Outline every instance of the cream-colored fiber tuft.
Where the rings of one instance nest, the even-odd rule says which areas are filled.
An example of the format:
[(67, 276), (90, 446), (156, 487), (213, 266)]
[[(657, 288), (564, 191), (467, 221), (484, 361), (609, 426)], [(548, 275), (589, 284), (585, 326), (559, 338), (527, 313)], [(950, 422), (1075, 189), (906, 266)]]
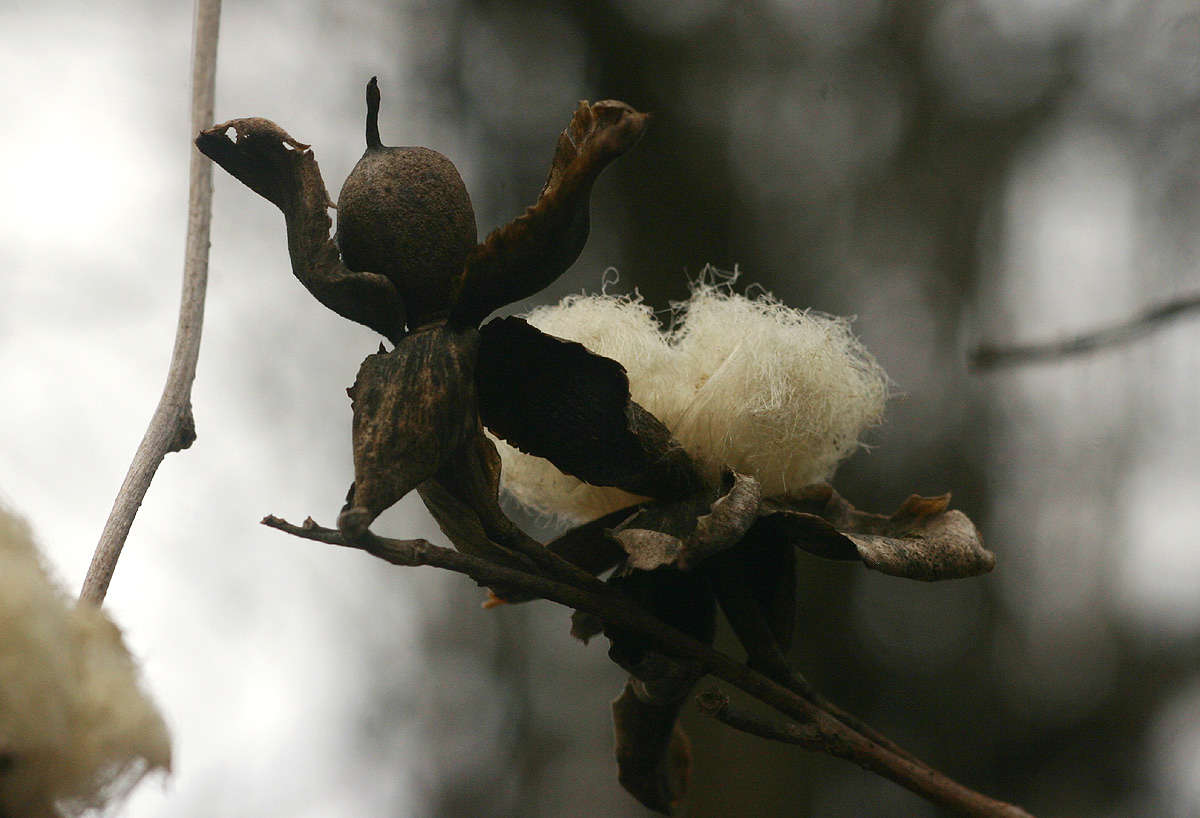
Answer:
[[(851, 332), (848, 320), (788, 307), (766, 292), (753, 299), (731, 292), (732, 279), (708, 268), (693, 286), (690, 300), (674, 305), (674, 326), (665, 333), (651, 310), (636, 296), (572, 295), (556, 305), (539, 307), (526, 316), (530, 324), (551, 335), (580, 342), (589, 349), (617, 360), (628, 370), (632, 398), (659, 417), (711, 478), (725, 465), (758, 478), (768, 496), (830, 478), (837, 464), (856, 449), (864, 429), (881, 421), (889, 389), (885, 372)], [(534, 511), (575, 521), (591, 519), (638, 500), (617, 489), (591, 487), (561, 473), (546, 460), (526, 455), (497, 440), (503, 463), (502, 486), (515, 500)]]
[(682, 413), (668, 424), (681, 444), (714, 474), (724, 464), (756, 477), (768, 497), (831, 477), (838, 463), (856, 449), (863, 430), (881, 421), (888, 393), (888, 381), (881, 367), (852, 334), (848, 320), (790, 308), (765, 293), (753, 300), (701, 282), (681, 309), (675, 330), (674, 344), (690, 396)]
[(137, 669), (116, 626), (97, 607), (78, 605), (49, 581), (26, 525), (0, 508), (0, 815), (25, 816), (75, 815), (123, 796), (147, 771), (170, 767), (170, 743), (167, 728), (155, 707), (139, 688)]

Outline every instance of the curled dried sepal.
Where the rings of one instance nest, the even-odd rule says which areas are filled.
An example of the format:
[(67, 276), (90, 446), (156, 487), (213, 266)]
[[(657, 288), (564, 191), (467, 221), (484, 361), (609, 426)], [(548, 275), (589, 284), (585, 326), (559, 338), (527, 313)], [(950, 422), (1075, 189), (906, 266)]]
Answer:
[(222, 123), (201, 132), (195, 141), (199, 150), (248, 187), (280, 208), (285, 217), (293, 274), (322, 304), (344, 317), (367, 326), (396, 343), (404, 333), (405, 306), (397, 290), (386, 277), (370, 272), (352, 272), (342, 263), (337, 246), (329, 237), (331, 222), (327, 210), (332, 205), (312, 151), (273, 122), (260, 118), (241, 118)]
[(710, 512), (700, 517), (694, 530), (688, 540), (679, 566), (685, 570), (707, 557), (733, 547), (739, 543), (756, 520), (762, 497), (761, 485), (752, 476), (726, 471), (726, 492), (712, 504)]
[(582, 611), (577, 610), (572, 613), (570, 635), (586, 644), (594, 637), (603, 633), (603, 622), (595, 615)]
[(560, 470), (595, 486), (616, 486), (637, 495), (672, 501), (692, 494), (703, 485), (693, 461), (657, 418), (630, 400), (628, 378), (621, 364), (590, 352), (583, 345), (548, 336), (517, 317), (493, 320), (480, 329), (481, 341), (476, 377), (481, 421), (488, 429), (520, 450), (548, 459)]
[(556, 152), (545, 184), (537, 202), (511, 223), (492, 232), (468, 258), (453, 315), (456, 321), (475, 325), (495, 309), (533, 294), (550, 284), (574, 262), (586, 242), (589, 230), (589, 205), (591, 189), (596, 177), (610, 162), (631, 148), (642, 135), (649, 116), (620, 101), (607, 100), (594, 103), (580, 102), (567, 128), (559, 136)]
[(392, 351), (373, 354), (364, 359), (354, 385), (348, 389), (353, 411), (354, 490), (339, 520), (339, 527), (351, 540), (362, 533), (378, 515), (440, 470), (471, 439), (477, 428), (473, 368), (479, 335), (473, 330), (458, 332), (439, 327), (405, 336)]
[(598, 575), (614, 567), (625, 557), (625, 553), (611, 535), (610, 530), (618, 527), (633, 515), (635, 509), (626, 508), (615, 511), (584, 524), (573, 528), (546, 544), (546, 549), (593, 575)]
[(660, 705), (643, 702), (636, 694), (631, 681), (612, 705), (619, 782), (622, 786), (642, 804), (658, 813), (671, 814), (682, 800), (690, 783), (691, 765), (690, 742), (676, 718), (683, 702)]
[(679, 538), (663, 532), (641, 528), (627, 528), (613, 534), (627, 554), (625, 565), (629, 568), (645, 571), (651, 571), (665, 567), (677, 567), (684, 548), (684, 542)]
[(644, 508), (632, 517), (613, 535), (626, 551), (628, 567), (648, 571), (664, 568), (690, 570), (707, 558), (738, 545), (757, 520), (761, 499), (761, 487), (753, 477), (727, 470), (723, 494), (710, 504), (707, 513), (697, 514), (697, 498), (690, 498), (675, 504)]
[(791, 496), (764, 501), (760, 518), (751, 531), (754, 537), (783, 539), (806, 551), (825, 558), (847, 560), (860, 559), (867, 567), (887, 574), (926, 581), (969, 577), (988, 572), (994, 567), (994, 555), (984, 548), (979, 531), (964, 513), (948, 509), (950, 496), (930, 497), (910, 496), (893, 515), (887, 516), (859, 511), (827, 485), (817, 484)]
[[(457, 329), (441, 324), (406, 335), (391, 352), (380, 352), (364, 360), (354, 385), (347, 391), (352, 399), (355, 482), (337, 524), (347, 541), (357, 542), (367, 534), (369, 525), (384, 510), (416, 488), (442, 529), (459, 550), (511, 568), (534, 572), (546, 563), (545, 549), (504, 516), (498, 502), (500, 460), (492, 444), (483, 435), (476, 410), (474, 367), (480, 337), (474, 328)], [(499, 598), (519, 600), (509, 589), (493, 588)]]
[(795, 630), (797, 605), (796, 586), (796, 551), (790, 542), (761, 541), (747, 535), (736, 552), (725, 554), (725, 562), (736, 559), (751, 597), (759, 609), (776, 643), (785, 650), (791, 645)]
[[(690, 754), (687, 739), (677, 720), (680, 709), (697, 682), (706, 674), (703, 665), (693, 660), (677, 658), (658, 651), (641, 636), (606, 626), (605, 632), (611, 641), (609, 657), (632, 675), (622, 695), (613, 703), (619, 782), (645, 806), (663, 813), (673, 813), (686, 793), (690, 775)], [(622, 567), (609, 582), (634, 599), (637, 604), (669, 624), (710, 645), (716, 627), (715, 604), (706, 580), (694, 574), (675, 571), (632, 571)]]

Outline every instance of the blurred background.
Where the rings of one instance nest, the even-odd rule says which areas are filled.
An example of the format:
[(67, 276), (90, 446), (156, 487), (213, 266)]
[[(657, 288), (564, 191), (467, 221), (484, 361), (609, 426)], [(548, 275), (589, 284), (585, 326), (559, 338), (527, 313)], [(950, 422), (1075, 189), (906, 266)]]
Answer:
[[(593, 0), (589, 2), (226, 0), (219, 53), (217, 119), (265, 115), (313, 146), (333, 195), (362, 151), (363, 83), (380, 75), (384, 143), (430, 145), (456, 160), (474, 200), (481, 236), (536, 199), (558, 134), (578, 99), (619, 98), (656, 115), (647, 137), (602, 177), (593, 200), (593, 239), (569, 275), (514, 311), (599, 285), (607, 267), (664, 310), (707, 263), (741, 272), (791, 304), (848, 316), (897, 384), (887, 420), (835, 477), (837, 488), (859, 507), (890, 512), (909, 494), (950, 492), (980, 526), (999, 563), (990, 576), (929, 587), (805, 557), (796, 665), (827, 694), (956, 779), (1045, 816), (1200, 815), (1200, 386), (1200, 319), (1182, 319), (1130, 344), (1078, 358), (980, 373), (967, 366), (974, 345), (1064, 338), (1200, 290), (1200, 10), (1192, 0), (973, 0), (899, 3), (880, 0)], [(646, 816), (616, 783), (608, 705), (623, 684), (600, 639), (585, 648), (568, 637), (568, 612), (545, 602), (482, 612), (482, 591), (460, 576), (391, 568), (364, 556), (290, 538), (256, 524), (265, 513), (332, 524), (351, 477), (347, 386), (378, 338), (323, 309), (291, 278), (279, 212), (218, 170), (207, 319), (194, 401), (199, 441), (165, 462), (138, 517), (108, 599), (175, 734), (175, 775), (143, 784), (123, 810), (130, 816)], [(29, 519), (63, 583), (74, 592), (163, 383), (176, 319), (185, 225), (191, 8), (187, 3), (6, 0), (1, 6), (0, 211), (0, 501)], [(933, 816), (939, 812), (897, 786), (839, 761), (731, 733), (688, 713), (695, 755), (691, 815)], [(378, 532), (446, 542), (413, 495), (379, 520)]]

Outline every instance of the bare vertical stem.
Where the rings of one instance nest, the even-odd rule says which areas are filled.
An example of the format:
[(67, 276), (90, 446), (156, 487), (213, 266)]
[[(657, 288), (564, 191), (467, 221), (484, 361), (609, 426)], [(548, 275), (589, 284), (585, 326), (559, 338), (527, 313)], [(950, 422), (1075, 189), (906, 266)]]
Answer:
[[(132, 523), (158, 468), (167, 453), (187, 448), (196, 438), (190, 398), (199, 353), (207, 279), (212, 200), (212, 163), (192, 146), (189, 174), (189, 209), (181, 305), (171, 362), (162, 396), (127, 473), (100, 538), (81, 591), (81, 599), (99, 606), (103, 602)], [(216, 59), (221, 0), (196, 0), (193, 37), (191, 129), (189, 139), (213, 122)]]

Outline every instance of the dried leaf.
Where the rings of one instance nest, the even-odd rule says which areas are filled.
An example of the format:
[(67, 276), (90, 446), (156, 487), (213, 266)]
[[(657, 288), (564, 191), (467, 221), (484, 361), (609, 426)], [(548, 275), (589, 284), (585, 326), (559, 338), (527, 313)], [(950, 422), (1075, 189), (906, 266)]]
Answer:
[[(642, 639), (611, 630), (605, 631), (612, 641), (609, 656), (632, 675), (622, 695), (612, 704), (620, 783), (646, 806), (666, 814), (676, 809), (689, 784), (690, 754), (685, 734), (677, 722), (678, 713), (695, 685), (706, 674), (699, 662), (668, 656), (647, 647)], [(636, 572), (615, 576), (613, 582), (662, 619), (709, 644), (715, 634), (715, 607), (706, 582), (693, 575), (676, 572)]]
[(713, 503), (710, 512), (697, 520), (696, 528), (686, 543), (680, 567), (686, 569), (709, 556), (737, 545), (756, 520), (762, 497), (761, 485), (753, 477), (730, 471), (726, 472), (726, 493)]
[(808, 487), (796, 495), (764, 501), (762, 515), (751, 531), (756, 537), (781, 539), (818, 556), (834, 559), (861, 559), (867, 567), (892, 575), (927, 581), (967, 577), (989, 572), (994, 566), (994, 556), (984, 548), (978, 531), (967, 516), (956, 510), (948, 510), (950, 496), (932, 497), (910, 496), (892, 516), (860, 512), (828, 486), (822, 484)]
[(861, 559), (855, 544), (831, 523), (814, 513), (793, 511), (782, 502), (767, 500), (763, 505), (759, 519), (748, 533), (748, 537), (760, 541), (782, 541), (822, 558), (845, 561), (856, 561)]
[(570, 635), (586, 644), (594, 637), (603, 632), (603, 622), (596, 616), (584, 611), (577, 610), (572, 613), (571, 620), (572, 625)]
[(612, 705), (618, 775), (621, 785), (643, 805), (661, 814), (670, 814), (678, 807), (690, 784), (691, 764), (690, 742), (676, 719), (683, 701), (666, 705), (647, 704), (637, 697), (631, 681)]
[(195, 141), (199, 150), (240, 181), (281, 209), (285, 217), (293, 274), (321, 303), (343, 317), (364, 324), (395, 343), (404, 335), (405, 309), (398, 291), (386, 277), (369, 272), (353, 273), (342, 263), (337, 246), (329, 237), (331, 224), (327, 209), (332, 206), (316, 161), (310, 147), (295, 140), (276, 124), (261, 118), (244, 118), (221, 123), (200, 133)]
[(537, 202), (513, 222), (492, 232), (467, 260), (457, 303), (452, 313), (455, 321), (475, 325), (495, 309), (534, 294), (555, 280), (575, 261), (586, 242), (589, 230), (589, 199), (594, 180), (610, 162), (631, 148), (643, 133), (648, 117), (622, 102), (608, 100), (590, 104), (581, 101), (567, 128), (560, 135), (550, 172)]
[(633, 515), (637, 507), (620, 509), (569, 530), (545, 545), (547, 549), (593, 575), (597, 575), (616, 566), (627, 555), (609, 531), (620, 526)]
[[(784, 651), (791, 645), (796, 625), (796, 549), (790, 542), (757, 538), (752, 533), (743, 539), (737, 548), (714, 558), (710, 577), (728, 570), (728, 566), (736, 565), (738, 577), (732, 577), (745, 585), (747, 597), (754, 602), (775, 643)], [(719, 584), (714, 581), (718, 597), (728, 618), (732, 621), (728, 602)], [(745, 644), (747, 639), (743, 637), (741, 641)]]
[(681, 540), (687, 540), (695, 532), (699, 518), (711, 511), (712, 506), (718, 496), (716, 491), (710, 489), (696, 492), (679, 500), (667, 502), (647, 502), (638, 507), (634, 513), (618, 527), (619, 530), (630, 529), (645, 529), (671, 535)]
[(619, 363), (588, 351), (584, 346), (543, 334), (518, 317), (510, 317), (491, 321), (482, 328), (477, 377), (480, 417), (487, 428), (522, 451), (548, 459), (559, 469), (595, 486), (616, 486), (637, 495), (672, 500), (694, 493), (702, 484), (692, 460), (658, 419), (630, 400), (627, 375)]
[(849, 533), (848, 537), (854, 542), (866, 566), (888, 574), (929, 581), (973, 576), (991, 571), (995, 563), (994, 554), (984, 549), (978, 530), (967, 516), (958, 510), (947, 510), (910, 523), (896, 526), (905, 533), (898, 536)]
[[(697, 573), (668, 570), (645, 571), (632, 569), (626, 565), (619, 568), (609, 579), (609, 584), (632, 599), (634, 603), (663, 621), (703, 642), (711, 644), (716, 632), (716, 603), (708, 578)], [(658, 654), (652, 644), (637, 634), (626, 632), (605, 623), (605, 634), (611, 641), (609, 656), (613, 661), (643, 682), (651, 683), (664, 677), (661, 662), (644, 665), (647, 655)], [(688, 689), (678, 689), (674, 695), (685, 696)]]
[(666, 567), (677, 567), (684, 550), (684, 543), (678, 538), (669, 534), (648, 529), (636, 528), (627, 528), (613, 534), (628, 555), (625, 565), (629, 568), (645, 571), (651, 571)]

